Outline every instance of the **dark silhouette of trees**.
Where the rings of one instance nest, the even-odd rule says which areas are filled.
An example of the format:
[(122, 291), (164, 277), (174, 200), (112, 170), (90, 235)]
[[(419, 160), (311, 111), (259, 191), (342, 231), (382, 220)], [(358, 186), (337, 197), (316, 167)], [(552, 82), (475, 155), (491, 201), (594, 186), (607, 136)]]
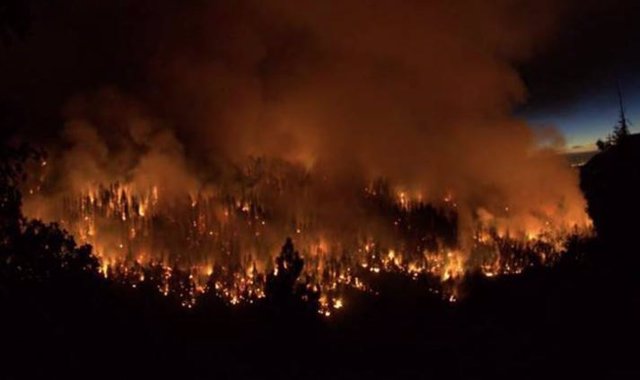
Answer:
[(600, 238), (604, 240), (609, 246), (617, 247), (616, 252), (626, 253), (627, 258), (640, 263), (640, 258), (637, 254), (640, 243), (637, 236), (638, 232), (638, 222), (640, 215), (640, 203), (638, 195), (640, 191), (640, 135), (634, 134), (627, 137), (595, 156), (581, 168), (581, 187), (588, 203), (588, 210)]
[(43, 153), (24, 145), (19, 147), (5, 147), (0, 154), (0, 275), (4, 281), (42, 281), (65, 272), (85, 273), (94, 274), (98, 266), (98, 261), (92, 254), (91, 247), (87, 245), (78, 247), (72, 237), (55, 223), (47, 224), (37, 220), (29, 220), (23, 216), (21, 210), (22, 200), (20, 185), (26, 178), (25, 165), (31, 161), (39, 162), (44, 158)]
[(619, 118), (617, 122), (614, 126), (613, 131), (604, 141), (599, 139), (596, 143), (597, 148), (601, 151), (603, 151), (613, 146), (622, 143), (630, 135), (629, 126), (630, 123), (626, 116), (622, 97), (622, 93), (619, 85), (618, 84), (617, 91), (619, 103)]
[(630, 135), (629, 127), (630, 121), (626, 118), (625, 111), (623, 102), (622, 93), (618, 83), (617, 89), (619, 104), (619, 118), (616, 125), (615, 124), (612, 139), (613, 144), (617, 144), (621, 142)]
[(282, 302), (291, 298), (294, 292), (294, 288), (297, 280), (301, 273), (304, 265), (304, 260), (300, 257), (299, 252), (295, 249), (291, 238), (287, 238), (281, 250), (280, 255), (276, 258), (274, 270), (267, 276), (266, 287), (265, 291), (267, 296), (277, 302)]
[(22, 197), (19, 190), (19, 186), (26, 178), (25, 167), (26, 161), (41, 159), (41, 154), (37, 151), (25, 145), (18, 146), (20, 147), (3, 146), (0, 152), (0, 227), (3, 234), (14, 233), (22, 217), (21, 211)]

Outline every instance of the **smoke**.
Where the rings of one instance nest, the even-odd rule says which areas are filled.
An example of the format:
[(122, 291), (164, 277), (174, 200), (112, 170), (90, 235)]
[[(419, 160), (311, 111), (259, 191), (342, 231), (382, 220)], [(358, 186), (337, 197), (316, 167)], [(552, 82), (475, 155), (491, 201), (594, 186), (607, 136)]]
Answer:
[(193, 194), (199, 190), (199, 182), (189, 169), (187, 164), (183, 145), (177, 140), (172, 130), (164, 127), (161, 121), (155, 120), (144, 112), (141, 106), (112, 90), (104, 90), (89, 98), (79, 97), (70, 102), (66, 110), (69, 119), (62, 132), (62, 141), (65, 145), (61, 153), (61, 163), (66, 174), (63, 179), (68, 181), (66, 188), (76, 192), (87, 190), (86, 186), (92, 186), (120, 181), (135, 184), (140, 192), (158, 185), (164, 195), (171, 197), (187, 194)]
[[(538, 228), (550, 220), (565, 229), (587, 220), (575, 173), (549, 148), (540, 148), (540, 137), (511, 113), (514, 107), (526, 100), (526, 90), (515, 67), (543, 47), (563, 13), (553, 1), (299, 1), (144, 1), (132, 3), (107, 1), (65, 2), (43, 7), (61, 18), (36, 14), (31, 53), (16, 52), (17, 59), (27, 59), (34, 75), (51, 76), (51, 86), (42, 91), (64, 102), (64, 127), (56, 132), (51, 147), (59, 191), (77, 191), (90, 184), (121, 181), (141, 190), (157, 185), (170, 198), (228, 186), (235, 169), (246, 166), (248, 157), (262, 157), (300, 167), (315, 181), (307, 194), (291, 193), (286, 203), (271, 208), (290, 208), (292, 214), (309, 213), (340, 230), (362, 222), (362, 215), (352, 208), (354, 196), (374, 178), (386, 178), (398, 190), (422, 199), (438, 201), (451, 194), (459, 207), (463, 247), (476, 220), (522, 231)], [(49, 46), (52, 40), (57, 44), (55, 55)]]

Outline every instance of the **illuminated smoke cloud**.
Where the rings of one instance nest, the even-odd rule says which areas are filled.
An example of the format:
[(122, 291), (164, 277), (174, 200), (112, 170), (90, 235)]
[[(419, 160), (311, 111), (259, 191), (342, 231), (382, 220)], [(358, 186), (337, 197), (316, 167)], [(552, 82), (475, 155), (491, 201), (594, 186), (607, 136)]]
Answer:
[[(369, 219), (356, 205), (359, 194), (377, 178), (387, 178), (395, 195), (437, 203), (455, 202), (458, 214), (461, 251), (469, 252), (477, 222), (504, 232), (524, 234), (552, 225), (559, 230), (588, 225), (584, 202), (577, 185), (577, 175), (550, 149), (539, 148), (540, 136), (511, 114), (514, 106), (526, 100), (526, 90), (515, 67), (541, 46), (562, 13), (551, 1), (375, 1), (245, 1), (226, 2), (149, 1), (127, 6), (105, 0), (72, 5), (83, 9), (70, 12), (71, 2), (60, 2), (60, 20), (36, 20), (32, 50), (34, 72), (42, 69), (34, 61), (49, 53), (49, 39), (57, 41), (60, 62), (51, 70), (77, 79), (55, 84), (64, 96), (64, 127), (50, 139), (55, 186), (45, 197), (59, 197), (87, 186), (118, 182), (139, 193), (158, 186), (163, 200), (201, 193), (239, 194), (238, 174), (252, 158), (265, 157), (262, 168), (271, 171), (271, 177), (301, 182), (304, 186), (287, 188), (274, 195), (255, 186), (258, 201), (266, 205), (275, 226), (265, 245), (272, 251), (286, 235), (297, 231), (293, 221), (313, 219), (314, 227), (324, 235), (354, 234), (364, 226), (377, 231), (381, 222)], [(77, 29), (73, 35), (38, 36), (38, 24), (66, 23)], [(107, 15), (108, 22), (90, 22), (90, 15)], [(67, 73), (65, 63), (78, 70)]]

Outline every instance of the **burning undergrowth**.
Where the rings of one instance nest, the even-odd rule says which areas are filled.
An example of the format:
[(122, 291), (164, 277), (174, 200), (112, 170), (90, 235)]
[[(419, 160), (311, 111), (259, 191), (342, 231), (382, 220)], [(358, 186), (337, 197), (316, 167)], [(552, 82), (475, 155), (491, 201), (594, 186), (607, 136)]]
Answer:
[(101, 274), (137, 288), (149, 282), (165, 295), (174, 294), (185, 307), (192, 307), (201, 294), (213, 293), (231, 303), (252, 302), (265, 296), (269, 275), (278, 276), (278, 258), (285, 253), (279, 249), (285, 237), (292, 236), (303, 263), (294, 288), (306, 299), (312, 293), (321, 313), (328, 315), (345, 304), (343, 294), (348, 287), (369, 292), (371, 278), (382, 272), (399, 273), (415, 279), (428, 277), (435, 285), (429, 289), (450, 300), (457, 299), (457, 282), (470, 272), (491, 276), (518, 274), (529, 267), (553, 265), (565, 251), (565, 244), (570, 237), (590, 233), (589, 220), (560, 219), (564, 215), (563, 204), (558, 204), (547, 214), (516, 215), (507, 203), (499, 210), (463, 207), (451, 191), (436, 200), (410, 195), (382, 179), (360, 183), (354, 187), (337, 186), (326, 173), (280, 160), (252, 159), (237, 167), (225, 184), (203, 186), (193, 193), (165, 192), (163, 184), (143, 186), (135, 182), (90, 183), (74, 192), (55, 193), (47, 180), (51, 163), (43, 162), (40, 168), (43, 174), (26, 189), (25, 210), (29, 215), (58, 221), (81, 242), (91, 244), (101, 261)]

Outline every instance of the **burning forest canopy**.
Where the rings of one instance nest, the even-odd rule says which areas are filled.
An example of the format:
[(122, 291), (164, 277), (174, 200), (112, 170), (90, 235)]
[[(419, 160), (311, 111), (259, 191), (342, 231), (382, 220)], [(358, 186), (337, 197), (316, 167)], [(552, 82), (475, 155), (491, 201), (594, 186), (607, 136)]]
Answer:
[(553, 1), (524, 2), (516, 1), (413, 2), (299, 1), (176, 2), (155, 0), (131, 3), (103, 1), (43, 3), (34, 8), (32, 37), (13, 49), (0, 68), (6, 88), (34, 102), (33, 125), (62, 115), (61, 128), (26, 127), (19, 137), (39, 140), (49, 153), (25, 188), (24, 212), (30, 217), (59, 222), (80, 241), (91, 243), (102, 260), (104, 275), (119, 273), (145, 281), (132, 264), (158, 263), (165, 268), (182, 267), (190, 271), (195, 287), (213, 286), (233, 303), (264, 295), (264, 283), (285, 238), (291, 235), (306, 264), (301, 281), (324, 296), (325, 312), (342, 305), (338, 297), (341, 285), (367, 290), (366, 274), (396, 270), (414, 276), (429, 274), (446, 281), (476, 269), (490, 276), (518, 272), (530, 265), (554, 263), (569, 235), (589, 233), (590, 224), (576, 174), (555, 152), (559, 144), (541, 144), (563, 140), (554, 132), (536, 133), (513, 115), (513, 108), (526, 100), (526, 89), (515, 67), (543, 46), (565, 11)]

